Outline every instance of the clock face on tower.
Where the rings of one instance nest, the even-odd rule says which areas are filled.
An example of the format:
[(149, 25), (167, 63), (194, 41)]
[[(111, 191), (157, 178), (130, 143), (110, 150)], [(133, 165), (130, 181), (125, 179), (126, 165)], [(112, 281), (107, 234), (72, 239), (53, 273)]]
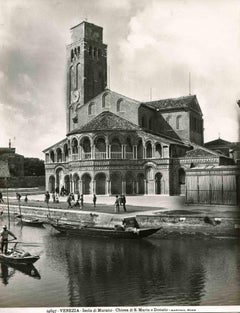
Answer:
[(80, 96), (80, 92), (77, 90), (73, 91), (71, 93), (71, 103), (75, 103), (79, 100)]

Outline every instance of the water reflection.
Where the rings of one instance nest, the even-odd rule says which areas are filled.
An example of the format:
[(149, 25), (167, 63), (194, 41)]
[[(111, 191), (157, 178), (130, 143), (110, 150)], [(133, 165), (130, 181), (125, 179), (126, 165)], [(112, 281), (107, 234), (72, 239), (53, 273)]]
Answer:
[(67, 270), (70, 306), (78, 306), (143, 305), (164, 305), (172, 303), (178, 304), (199, 305), (205, 292), (206, 270), (203, 260), (204, 258), (202, 249), (205, 245), (204, 241), (201, 248), (197, 247), (195, 241), (188, 242), (168, 240), (154, 241), (138, 241), (110, 240), (81, 238), (69, 238), (62, 236), (56, 236), (55, 244), (52, 255), (57, 265), (61, 259), (61, 265), (65, 264)]
[(1, 271), (0, 276), (4, 285), (7, 285), (9, 281), (9, 279), (15, 275), (16, 271), (18, 271), (33, 278), (37, 279), (41, 279), (41, 277), (37, 269), (31, 264), (26, 265), (20, 264), (7, 264), (3, 262), (0, 262), (1, 266), (0, 265)]

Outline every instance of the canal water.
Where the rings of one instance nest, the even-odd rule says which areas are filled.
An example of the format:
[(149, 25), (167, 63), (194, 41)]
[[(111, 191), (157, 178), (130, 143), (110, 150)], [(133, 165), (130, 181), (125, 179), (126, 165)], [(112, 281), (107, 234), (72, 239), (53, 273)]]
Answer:
[[(158, 239), (128, 240), (67, 237), (58, 233), (48, 225), (43, 228), (36, 228), (27, 226), (21, 227), (15, 222), (11, 222), (11, 229), (20, 241), (24, 243), (23, 248), (33, 253), (38, 253), (42, 257), (35, 264), (33, 268), (14, 268), (0, 262), (0, 307), (21, 307), (108, 306), (127, 306), (210, 305), (240, 305), (240, 256), (239, 241), (231, 239), (216, 239), (212, 240), (196, 239)], [(0, 227), (5, 223), (4, 219), (0, 217)]]

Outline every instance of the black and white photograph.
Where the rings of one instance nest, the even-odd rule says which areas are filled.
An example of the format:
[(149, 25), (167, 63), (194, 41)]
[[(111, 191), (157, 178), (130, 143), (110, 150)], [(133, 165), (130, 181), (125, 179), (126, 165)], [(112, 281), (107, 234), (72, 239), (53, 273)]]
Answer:
[(0, 313), (59, 313), (63, 312), (108, 313), (211, 312), (240, 312), (240, 249), (239, 245), (240, 225), (240, 0), (234, 0), (19, 0), (0, 0)]

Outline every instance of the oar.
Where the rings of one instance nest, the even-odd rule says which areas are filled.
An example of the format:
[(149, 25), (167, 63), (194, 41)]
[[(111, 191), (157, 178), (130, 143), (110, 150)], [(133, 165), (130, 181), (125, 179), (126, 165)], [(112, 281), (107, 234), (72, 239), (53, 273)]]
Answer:
[(14, 241), (15, 239), (7, 241), (13, 243), (17, 244), (20, 243), (18, 244), (28, 245), (31, 246), (29, 245), (34, 245), (32, 246), (37, 245), (41, 245), (44, 243), (40, 242), (28, 242)]

